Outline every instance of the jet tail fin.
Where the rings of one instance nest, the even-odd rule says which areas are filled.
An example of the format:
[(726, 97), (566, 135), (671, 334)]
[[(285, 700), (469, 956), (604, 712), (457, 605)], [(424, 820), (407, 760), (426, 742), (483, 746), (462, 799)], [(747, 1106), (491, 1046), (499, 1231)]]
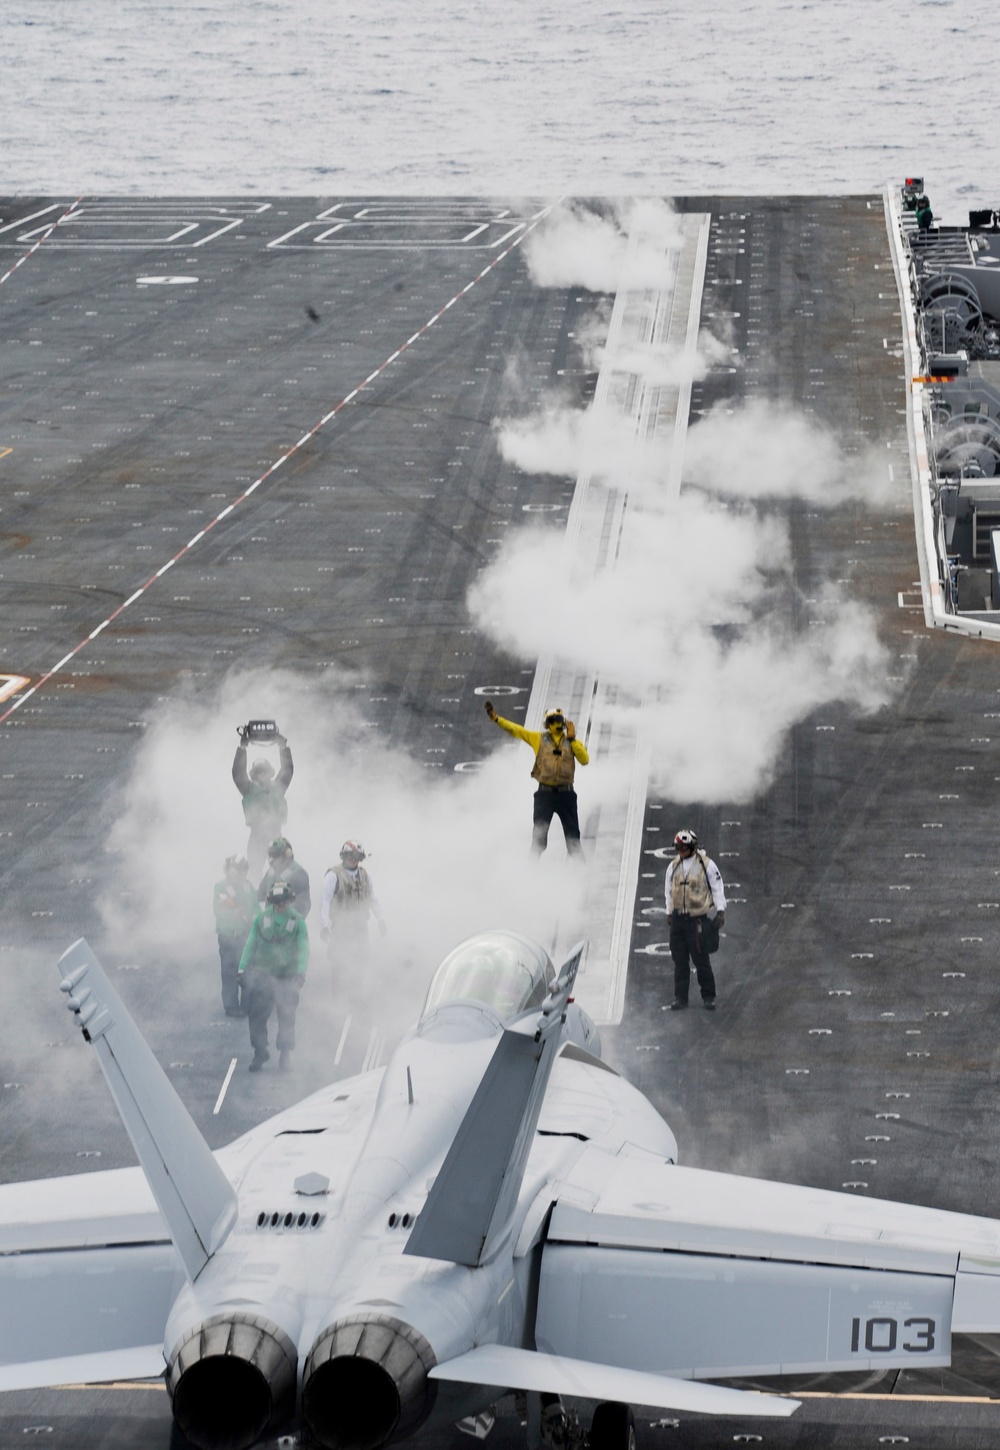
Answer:
[(144, 1172), (187, 1273), (192, 1282), (226, 1238), (238, 1215), (236, 1193), (85, 940), (81, 938), (60, 959), (61, 988), (86, 1040), (93, 1044), (105, 1077)]
[(581, 940), (562, 965), (553, 988), (538, 1012), (505, 1029), (403, 1252), (475, 1267), (486, 1259), (509, 1221), (518, 1197), (551, 1069), (560, 1045), (562, 1025), (585, 945)]

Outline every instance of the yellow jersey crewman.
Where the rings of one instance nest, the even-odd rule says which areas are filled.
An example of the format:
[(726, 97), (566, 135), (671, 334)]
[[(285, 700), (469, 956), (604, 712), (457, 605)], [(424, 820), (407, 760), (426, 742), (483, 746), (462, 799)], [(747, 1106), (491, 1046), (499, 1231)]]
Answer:
[(543, 731), (531, 731), (498, 715), (491, 701), (485, 701), (485, 708), (489, 718), (503, 730), (530, 745), (535, 753), (535, 762), (530, 775), (537, 783), (533, 807), (532, 851), (540, 855), (546, 848), (550, 823), (553, 815), (558, 815), (562, 824), (568, 854), (582, 856), (577, 798), (574, 786), (576, 762), (584, 766), (589, 763), (589, 755), (583, 743), (577, 739), (573, 722), (565, 720), (561, 708), (550, 709), (545, 715)]

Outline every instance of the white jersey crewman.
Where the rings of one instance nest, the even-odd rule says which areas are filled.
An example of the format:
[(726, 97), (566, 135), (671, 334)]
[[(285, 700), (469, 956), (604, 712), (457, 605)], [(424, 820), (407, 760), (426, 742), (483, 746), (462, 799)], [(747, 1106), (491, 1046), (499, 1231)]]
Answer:
[(368, 920), (371, 916), (376, 920), (381, 935), (385, 936), (387, 930), (380, 904), (375, 896), (370, 874), (361, 863), (367, 858), (363, 846), (349, 839), (341, 848), (339, 864), (328, 869), (324, 877), (320, 910), (321, 939), (327, 943), (327, 956), (332, 966), (337, 967), (367, 962), (369, 954)]
[(706, 923), (713, 917), (713, 925), (724, 925), (726, 904), (723, 881), (718, 867), (698, 845), (696, 832), (683, 828), (673, 837), (677, 854), (668, 864), (665, 880), (665, 898), (670, 927), (669, 948), (674, 964), (674, 997), (670, 1010), (682, 1010), (688, 1006), (690, 964), (694, 963), (704, 1008), (715, 1010), (716, 987), (708, 950), (704, 938)]

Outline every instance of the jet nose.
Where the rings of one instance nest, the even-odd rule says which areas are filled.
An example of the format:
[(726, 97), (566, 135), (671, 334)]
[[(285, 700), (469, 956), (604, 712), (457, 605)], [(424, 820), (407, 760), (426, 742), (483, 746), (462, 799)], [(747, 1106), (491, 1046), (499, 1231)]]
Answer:
[(312, 1437), (325, 1450), (380, 1450), (392, 1437), (401, 1438), (422, 1422), (432, 1408), (436, 1387), (427, 1377), (437, 1360), (428, 1342), (415, 1330), (392, 1317), (361, 1313), (335, 1322), (318, 1337), (305, 1364), (302, 1394), (302, 1418)]
[(298, 1351), (286, 1333), (262, 1316), (244, 1313), (214, 1316), (189, 1330), (170, 1355), (166, 1385), (171, 1396), (174, 1417), (180, 1430), (197, 1450), (247, 1450), (293, 1406)]

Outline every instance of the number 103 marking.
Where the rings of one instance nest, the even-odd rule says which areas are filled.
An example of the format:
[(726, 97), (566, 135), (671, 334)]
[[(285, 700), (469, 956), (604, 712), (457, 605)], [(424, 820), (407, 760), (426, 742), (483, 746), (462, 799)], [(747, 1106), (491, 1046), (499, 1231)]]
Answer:
[[(890, 1317), (874, 1317), (864, 1321), (864, 1349), (870, 1353), (890, 1353), (896, 1351), (899, 1332), (898, 1320)], [(904, 1320), (901, 1328), (907, 1335), (901, 1345), (903, 1351), (917, 1353), (931, 1352), (935, 1346), (935, 1320), (924, 1317), (915, 1317)], [(851, 1352), (859, 1352), (861, 1337), (861, 1320), (855, 1317), (852, 1321)]]

